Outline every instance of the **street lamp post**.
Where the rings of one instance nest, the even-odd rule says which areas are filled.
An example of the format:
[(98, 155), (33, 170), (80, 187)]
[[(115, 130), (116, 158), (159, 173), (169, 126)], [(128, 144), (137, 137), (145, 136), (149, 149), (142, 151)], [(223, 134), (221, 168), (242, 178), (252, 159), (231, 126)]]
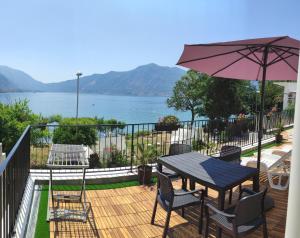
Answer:
[(78, 114), (79, 100), (79, 79), (81, 75), (82, 77), (82, 74), (79, 70), (76, 74), (77, 78), (77, 97), (76, 112), (76, 121), (78, 118)]

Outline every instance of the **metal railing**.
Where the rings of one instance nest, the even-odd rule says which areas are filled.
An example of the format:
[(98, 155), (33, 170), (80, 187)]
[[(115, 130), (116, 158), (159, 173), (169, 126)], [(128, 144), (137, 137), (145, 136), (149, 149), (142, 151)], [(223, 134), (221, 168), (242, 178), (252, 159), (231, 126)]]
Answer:
[(10, 152), (5, 160), (0, 163), (0, 230), (0, 237), (4, 237), (4, 238), (13, 236), (13, 230), (18, 211), (19, 209), (25, 188), (30, 169), (30, 126), (28, 126), (23, 133), (13, 148)]
[[(5, 160), (0, 163), (0, 237), (12, 237), (15, 221), (25, 188), (30, 168), (45, 168), (49, 152), (49, 149), (52, 143), (86, 144), (90, 150), (90, 163), (91, 167), (95, 167), (108, 168), (115, 167), (120, 170), (137, 165), (141, 162), (138, 159), (138, 143), (155, 150), (156, 156), (167, 155), (171, 144), (178, 143), (191, 145), (192, 149), (205, 154), (210, 154), (217, 153), (223, 145), (234, 145), (243, 146), (256, 143), (258, 138), (257, 133), (257, 116), (241, 119), (232, 119), (225, 121), (197, 120), (193, 124), (189, 121), (184, 121), (170, 127), (169, 125), (164, 127), (155, 123), (116, 125), (46, 125), (28, 126), (23, 133)], [(274, 132), (278, 129), (278, 124), (289, 125), (293, 123), (293, 116), (285, 113), (278, 113), (264, 119), (264, 128), (263, 139), (267, 139), (274, 136)]]
[[(138, 144), (143, 144), (145, 147), (153, 149), (158, 156), (167, 155), (171, 144), (178, 143), (191, 145), (192, 149), (208, 155), (218, 153), (220, 149), (223, 145), (230, 145), (245, 146), (253, 144), (258, 141), (257, 125), (258, 119), (257, 115), (242, 119), (230, 119), (226, 121), (218, 120), (196, 120), (193, 124), (189, 121), (183, 121), (171, 128), (169, 126), (163, 127), (155, 123), (128, 124), (122, 125), (43, 125), (32, 126), (31, 131), (31, 168), (44, 168), (48, 157), (50, 147), (52, 143), (73, 144), (81, 144), (88, 145), (89, 153), (91, 156), (90, 163), (92, 168), (117, 168), (121, 170), (130, 167), (140, 165), (139, 156)], [(276, 113), (271, 116), (264, 119), (264, 128), (263, 139), (268, 139), (274, 136), (274, 132), (277, 128), (279, 123), (286, 125), (293, 124), (293, 117), (285, 113)]]

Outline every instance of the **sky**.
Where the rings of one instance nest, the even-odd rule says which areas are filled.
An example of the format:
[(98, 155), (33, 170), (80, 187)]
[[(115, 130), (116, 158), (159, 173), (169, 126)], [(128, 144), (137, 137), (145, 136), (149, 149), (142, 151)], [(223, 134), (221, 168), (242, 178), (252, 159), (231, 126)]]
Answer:
[(217, 42), (251, 38), (287, 35), (300, 39), (300, 0), (150, 0), (39, 0), (0, 0), (0, 65), (5, 65), (24, 71), (37, 80), (44, 82), (55, 82), (75, 78), (75, 74), (79, 69), (85, 75), (96, 73), (105, 73), (109, 71), (123, 71), (132, 69), (140, 65), (151, 63), (167, 66), (175, 66), (183, 49), (184, 44)]

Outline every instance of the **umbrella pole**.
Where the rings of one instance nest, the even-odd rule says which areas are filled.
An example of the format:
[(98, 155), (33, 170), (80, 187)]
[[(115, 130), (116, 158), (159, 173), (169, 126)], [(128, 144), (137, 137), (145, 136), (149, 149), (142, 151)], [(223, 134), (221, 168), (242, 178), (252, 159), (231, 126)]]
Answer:
[[(266, 73), (267, 69), (268, 51), (268, 46), (266, 46), (264, 50), (263, 63), (262, 67), (263, 71), (262, 79), (261, 92), (261, 101), (259, 117), (258, 139), (258, 145), (257, 164), (257, 168), (259, 172), (260, 170), (261, 152), (262, 147), (263, 131), (263, 124), (264, 112), (265, 94)], [(258, 183), (258, 191), (259, 189), (259, 181)]]
[(261, 91), (261, 104), (259, 116), (259, 120), (258, 137), (258, 147), (257, 164), (257, 169), (260, 170), (260, 164), (261, 154), (261, 150), (263, 134), (263, 125), (264, 109), (264, 105), (265, 87), (265, 79), (262, 80)]

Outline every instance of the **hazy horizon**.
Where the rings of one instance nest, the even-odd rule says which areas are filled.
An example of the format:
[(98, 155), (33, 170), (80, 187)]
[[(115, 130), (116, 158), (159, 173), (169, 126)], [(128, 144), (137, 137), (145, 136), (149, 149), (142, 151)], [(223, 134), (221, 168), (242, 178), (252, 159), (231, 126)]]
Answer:
[(85, 76), (95, 73), (102, 74), (111, 71), (127, 71), (149, 63), (154, 63), (164, 66), (174, 67), (182, 51), (184, 44), (216, 42), (261, 37), (287, 35), (300, 39), (300, 33), (297, 29), (300, 17), (297, 11), (300, 6), (300, 2), (296, 0), (278, 1), (274, 5), (272, 0), (261, 1), (257, 0), (203, 1), (191, 0), (187, 1), (171, 0), (161, 1), (157, 0), (149, 1), (124, 1), (120, 0), (104, 1), (93, 0), (86, 2), (76, 0), (70, 1), (48, 0), (40, 1), (36, 0), (18, 1), (13, 0), (1, 3), (0, 25), (1, 29), (0, 50), (0, 65), (4, 65), (24, 71), (37, 80), (48, 83), (73, 79), (76, 71), (81, 70)]

